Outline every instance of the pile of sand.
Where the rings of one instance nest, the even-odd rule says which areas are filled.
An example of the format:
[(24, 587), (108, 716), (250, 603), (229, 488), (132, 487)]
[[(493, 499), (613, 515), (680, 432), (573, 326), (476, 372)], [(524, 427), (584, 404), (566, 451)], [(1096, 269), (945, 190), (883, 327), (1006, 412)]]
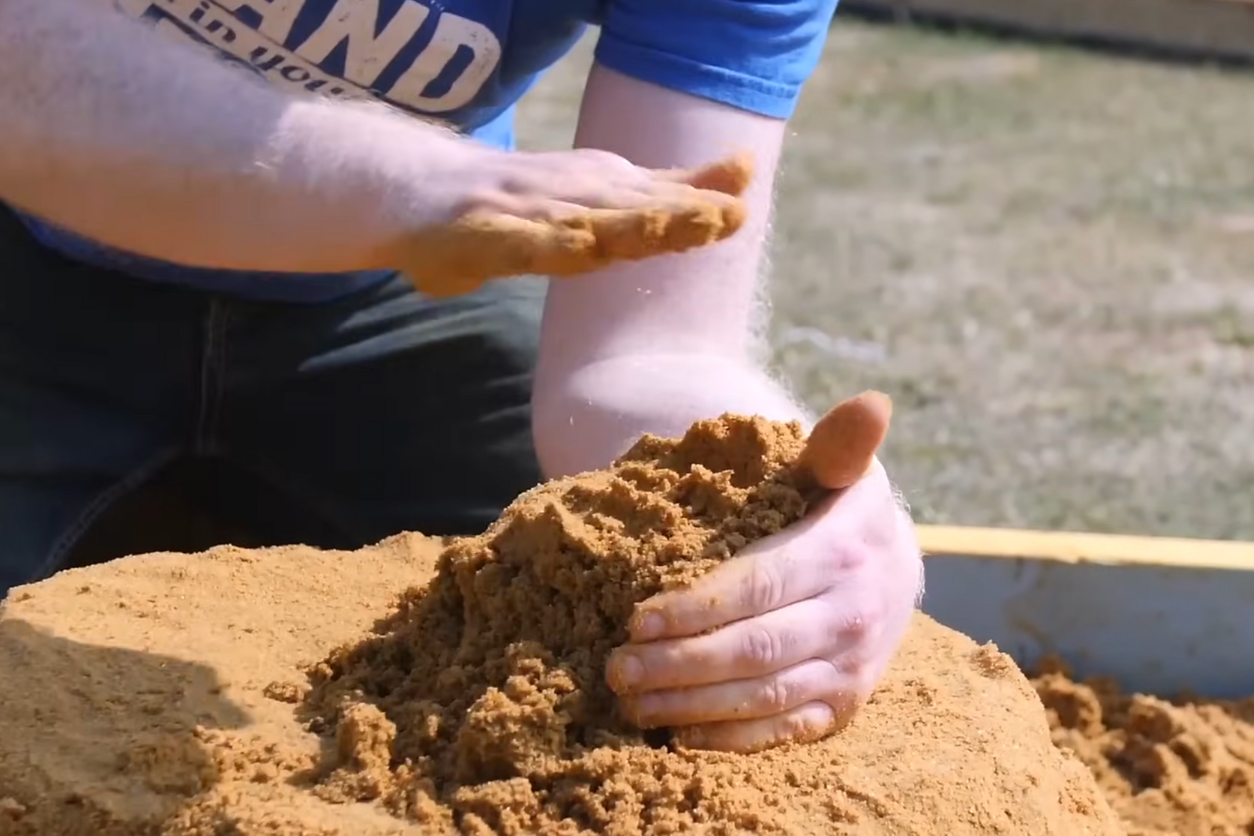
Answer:
[(1053, 746), (1040, 701), (1011, 659), (920, 616), (878, 692), (843, 732), (824, 741), (747, 756), (689, 751), (623, 723), (603, 682), (602, 666), (635, 602), (716, 565), (748, 542), (797, 520), (805, 506), (789, 467), (801, 447), (800, 427), (731, 417), (698, 425), (680, 442), (647, 439), (610, 471), (554, 482), (523, 495), (485, 535), (447, 545), (408, 535), (350, 554), (294, 548), (252, 552), (225, 548), (200, 556), (144, 556), (73, 572), (15, 591), (0, 616), (0, 836), (377, 836), (381, 834), (849, 834), (1117, 836), (1123, 832), (1084, 765)]
[(1077, 684), (1060, 660), (1047, 659), (1033, 681), (1045, 705), (1056, 745), (1075, 751), (1095, 775), (1103, 791), (1128, 828), (1130, 836), (1248, 836), (1254, 832), (1254, 699), (1235, 701), (1204, 700), (1185, 694), (1169, 701), (1149, 695), (1122, 695), (1113, 681), (1099, 677)]

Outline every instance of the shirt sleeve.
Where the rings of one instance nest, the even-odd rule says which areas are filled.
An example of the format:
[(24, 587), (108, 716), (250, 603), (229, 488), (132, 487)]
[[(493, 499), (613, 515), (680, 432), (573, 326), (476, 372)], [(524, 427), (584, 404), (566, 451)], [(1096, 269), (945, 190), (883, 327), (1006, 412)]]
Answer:
[(597, 60), (607, 67), (631, 77), (768, 116), (786, 118), (792, 114), (803, 85), (818, 63), (838, 0), (608, 0), (597, 50)]

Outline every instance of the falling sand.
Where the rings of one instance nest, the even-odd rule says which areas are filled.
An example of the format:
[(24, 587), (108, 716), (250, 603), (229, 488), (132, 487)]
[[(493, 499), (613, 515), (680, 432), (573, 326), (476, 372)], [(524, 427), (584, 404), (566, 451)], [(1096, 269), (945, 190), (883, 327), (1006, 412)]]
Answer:
[(1041, 703), (1012, 659), (919, 615), (878, 691), (842, 732), (816, 743), (795, 743), (750, 756), (690, 750), (661, 734), (639, 732), (617, 714), (603, 674), (606, 655), (621, 641), (634, 603), (712, 568), (750, 542), (798, 520), (807, 504), (796, 462), (803, 443), (801, 426), (727, 417), (698, 424), (680, 441), (646, 438), (610, 470), (551, 482), (521, 496), (486, 534), (445, 544), (408, 534), (351, 554), (297, 548), (133, 557), (14, 590), (0, 619), (0, 836), (370, 836), (418, 834), (773, 834), (1119, 836), (1123, 831), (1083, 763), (1053, 746)]

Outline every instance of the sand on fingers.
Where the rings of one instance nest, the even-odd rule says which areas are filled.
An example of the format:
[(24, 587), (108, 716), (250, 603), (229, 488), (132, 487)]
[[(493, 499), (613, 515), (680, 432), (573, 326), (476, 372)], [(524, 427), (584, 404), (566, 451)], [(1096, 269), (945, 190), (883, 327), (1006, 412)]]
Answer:
[(647, 201), (634, 208), (589, 209), (548, 218), (523, 218), (496, 212), (474, 211), (447, 225), (424, 229), (400, 244), (406, 271), (420, 291), (436, 298), (470, 293), (490, 279), (529, 275), (569, 278), (598, 270), (617, 262), (639, 260), (653, 256), (680, 253), (724, 240), (739, 231), (747, 217), (747, 206), (740, 197), (753, 175), (752, 159), (740, 154), (693, 172), (690, 182), (693, 186), (667, 201)]

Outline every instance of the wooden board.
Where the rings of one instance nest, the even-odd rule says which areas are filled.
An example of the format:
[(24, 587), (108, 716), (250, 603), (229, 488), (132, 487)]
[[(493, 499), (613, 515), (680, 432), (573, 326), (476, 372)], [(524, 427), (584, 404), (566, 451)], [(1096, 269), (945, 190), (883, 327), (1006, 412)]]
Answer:
[(1254, 61), (1254, 3), (1249, 0), (842, 0), (839, 12), (852, 15), (941, 23), (1154, 53), (1174, 58), (1247, 64)]
[(1254, 696), (1254, 543), (954, 527), (919, 526), (920, 547), (928, 554), (924, 612), (980, 641), (992, 641), (1027, 668), (1047, 653), (1057, 653), (1074, 666), (1080, 675), (1112, 675), (1127, 690), (1168, 695), (1187, 689), (1215, 697)]
[(918, 525), (917, 529), (920, 545), (925, 553), (1030, 559), (1069, 563), (1137, 566), (1153, 564), (1168, 567), (1233, 571), (1254, 571), (1254, 542), (1211, 540), (975, 527)]

